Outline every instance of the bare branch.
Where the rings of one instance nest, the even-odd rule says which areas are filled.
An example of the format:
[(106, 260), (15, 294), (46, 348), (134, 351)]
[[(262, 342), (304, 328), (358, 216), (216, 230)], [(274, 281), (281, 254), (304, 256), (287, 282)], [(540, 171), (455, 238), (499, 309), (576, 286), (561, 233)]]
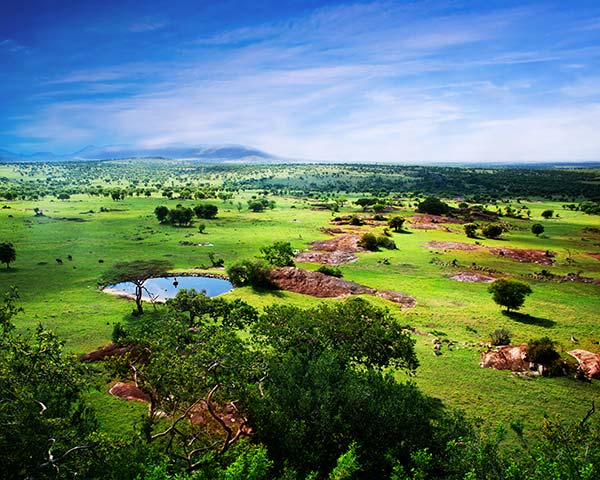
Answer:
[(591, 405), (592, 403), (591, 408), (587, 413), (580, 423), (580, 427), (583, 427), (587, 421), (595, 412), (595, 403), (592, 399)]
[(33, 399), (34, 402), (40, 406), (41, 412), (40, 410), (40, 415), (42, 415), (46, 412), (47, 408), (43, 403), (35, 399)]

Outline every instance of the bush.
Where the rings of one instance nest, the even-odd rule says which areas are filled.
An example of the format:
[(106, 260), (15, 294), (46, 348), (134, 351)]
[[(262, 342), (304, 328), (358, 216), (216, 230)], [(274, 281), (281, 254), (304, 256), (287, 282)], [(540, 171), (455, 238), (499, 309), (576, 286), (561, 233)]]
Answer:
[(393, 250), (397, 249), (397, 247), (394, 241), (390, 238), (386, 236), (381, 236), (377, 237), (377, 246), (391, 250)]
[(126, 343), (127, 339), (127, 331), (120, 322), (116, 322), (113, 326), (111, 337), (112, 342), (118, 345), (122, 345)]
[(476, 232), (478, 227), (478, 225), (474, 223), (468, 223), (463, 226), (465, 233), (468, 238), (477, 238)]
[(506, 329), (497, 329), (490, 334), (490, 343), (494, 346), (509, 345), (511, 340), (511, 333)]
[(226, 270), (230, 281), (236, 287), (251, 286), (255, 288), (274, 288), (271, 278), (269, 266), (261, 259), (253, 261), (249, 260), (244, 260), (231, 266)]
[(361, 236), (360, 242), (359, 240), (358, 245), (368, 250), (373, 251), (378, 251), (378, 241), (376, 236), (372, 233), (366, 233)]
[(212, 219), (216, 217), (218, 213), (218, 208), (216, 205), (208, 204), (196, 205), (193, 210), (195, 215), (199, 218), (208, 219)]
[(554, 214), (553, 210), (544, 210), (541, 214), (542, 217), (547, 219), (552, 218), (553, 214)]
[(492, 239), (497, 238), (503, 233), (503, 229), (500, 225), (494, 224), (489, 224), (482, 228), (482, 234), (487, 238), (488, 238)]
[(315, 271), (322, 273), (326, 275), (333, 276), (339, 278), (341, 278), (343, 275), (342, 271), (339, 268), (326, 265), (322, 265)]
[(363, 222), (361, 218), (355, 215), (352, 215), (350, 218), (349, 224), (355, 226), (359, 226), (363, 225)]
[(548, 337), (542, 337), (542, 338), (533, 340), (532, 338), (528, 343), (526, 351), (527, 359), (531, 362), (547, 366), (552, 366), (560, 357), (559, 353), (555, 350), (555, 342)]
[(294, 261), (295, 253), (290, 243), (281, 241), (275, 242), (272, 245), (260, 248), (260, 252), (262, 253), (264, 259), (272, 266), (279, 267), (290, 266), (294, 266)]

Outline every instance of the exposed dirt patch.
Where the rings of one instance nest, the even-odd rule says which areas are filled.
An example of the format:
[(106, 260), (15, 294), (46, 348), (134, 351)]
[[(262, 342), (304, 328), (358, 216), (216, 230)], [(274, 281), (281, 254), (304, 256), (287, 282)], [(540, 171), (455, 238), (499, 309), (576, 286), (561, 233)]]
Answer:
[(402, 293), (388, 290), (379, 290), (374, 294), (379, 297), (402, 305), (402, 308), (411, 308), (415, 307), (417, 303), (415, 298)]
[(475, 272), (461, 272), (449, 278), (452, 280), (463, 282), (467, 282), (474, 283), (476, 282), (481, 283), (487, 283), (491, 282), (495, 280), (495, 278), (490, 276)]
[(553, 259), (554, 255), (552, 252), (540, 250), (533, 250), (509, 248), (487, 248), (491, 253), (498, 256), (510, 258), (519, 262), (534, 263), (541, 265), (553, 265), (554, 263)]
[(302, 252), (294, 259), (299, 262), (314, 262), (332, 265), (337, 265), (349, 262), (356, 261), (357, 257), (352, 253), (365, 251), (365, 249), (357, 245), (360, 240), (360, 235), (356, 234), (348, 234), (335, 237), (329, 240), (323, 240), (310, 242), (309, 244), (312, 251), (308, 252)]
[(514, 372), (527, 372), (534, 369), (534, 365), (526, 359), (526, 344), (516, 345), (500, 346), (487, 352), (481, 352), (480, 368), (493, 368), (499, 370), (510, 370)]
[(133, 350), (132, 346), (119, 347), (115, 343), (111, 343), (107, 345), (91, 352), (83, 355), (79, 358), (83, 362), (92, 362), (101, 361), (108, 357), (125, 355), (124, 354)]
[(303, 252), (295, 257), (295, 261), (300, 262), (313, 262), (331, 265), (338, 265), (355, 261), (359, 258), (351, 253), (339, 251), (334, 252)]
[(579, 349), (567, 352), (567, 353), (577, 359), (579, 363), (579, 367), (583, 372), (586, 377), (592, 379), (600, 379), (600, 354), (596, 354), (591, 352)]
[(273, 270), (271, 276), (273, 281), (279, 288), (290, 291), (323, 298), (336, 297), (354, 294), (374, 294), (377, 290), (367, 287), (335, 277), (320, 273), (294, 267), (281, 267)]
[(367, 294), (376, 295), (394, 302), (401, 304), (403, 308), (410, 308), (416, 305), (415, 299), (399, 292), (385, 291), (381, 291), (362, 285), (335, 277), (294, 267), (282, 267), (272, 271), (271, 277), (274, 283), (281, 289), (298, 293), (305, 294), (321, 298), (339, 297), (349, 295)]
[(131, 401), (150, 402), (150, 396), (145, 392), (140, 389), (135, 385), (131, 383), (119, 381), (113, 385), (110, 389), (108, 393), (113, 396), (119, 398)]
[(434, 241), (430, 241), (425, 244), (429, 249), (433, 249), (440, 250), (440, 249), (447, 250), (458, 250), (467, 251), (480, 250), (481, 248), (480, 246), (466, 243), (458, 242), (450, 242)]
[(595, 259), (600, 261), (600, 253), (592, 252), (588, 252), (587, 255), (588, 255)]
[(353, 252), (363, 252), (365, 249), (357, 245), (360, 240), (360, 236), (356, 234), (348, 234), (335, 237), (329, 240), (323, 240), (310, 242), (311, 249), (317, 251), (325, 251), (332, 252), (336, 251)]
[(416, 215), (408, 219), (410, 223), (415, 224), (463, 224), (467, 222), (456, 218), (440, 216), (438, 215), (420, 214), (422, 215)]

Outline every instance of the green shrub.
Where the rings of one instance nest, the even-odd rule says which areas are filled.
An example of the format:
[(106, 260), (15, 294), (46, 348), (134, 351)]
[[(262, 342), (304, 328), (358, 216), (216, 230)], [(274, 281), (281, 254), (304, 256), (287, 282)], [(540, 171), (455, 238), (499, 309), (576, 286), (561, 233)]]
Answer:
[(547, 366), (551, 366), (561, 357), (554, 347), (557, 344), (548, 337), (543, 337), (539, 339), (532, 339), (528, 342), (526, 351), (527, 359), (531, 362)]
[(490, 334), (490, 341), (493, 346), (509, 345), (511, 340), (511, 333), (507, 329), (501, 328), (503, 329), (497, 329)]
[(489, 224), (482, 228), (482, 234), (487, 238), (488, 238), (492, 239), (497, 238), (503, 233), (503, 229), (500, 225), (494, 224)]

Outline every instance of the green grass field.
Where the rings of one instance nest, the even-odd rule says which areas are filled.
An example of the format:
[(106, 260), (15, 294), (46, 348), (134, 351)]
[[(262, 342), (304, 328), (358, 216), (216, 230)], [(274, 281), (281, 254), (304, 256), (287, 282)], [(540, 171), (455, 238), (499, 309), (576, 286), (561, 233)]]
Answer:
[[(450, 225), (451, 231), (406, 229), (407, 233), (392, 234), (399, 250), (358, 254), (359, 261), (340, 266), (345, 279), (376, 288), (400, 291), (417, 298), (417, 307), (403, 311), (397, 305), (375, 297), (370, 300), (391, 310), (401, 323), (455, 342), (453, 350), (443, 347), (441, 357), (434, 356), (430, 336), (415, 336), (421, 365), (414, 380), (425, 392), (445, 401), (448, 406), (464, 409), (470, 417), (480, 417), (488, 425), (520, 418), (532, 431), (545, 414), (574, 420), (584, 415), (593, 399), (600, 396), (599, 382), (583, 383), (567, 378), (520, 379), (509, 372), (479, 369), (480, 344), (486, 344), (493, 329), (506, 328), (512, 332), (513, 344), (544, 336), (554, 339), (562, 352), (572, 349), (571, 333), (580, 340), (577, 347), (600, 353), (598, 318), (600, 307), (600, 284), (533, 280), (527, 276), (544, 268), (559, 276), (575, 271), (586, 277), (600, 279), (600, 262), (586, 253), (600, 251), (600, 234), (586, 233), (584, 228), (600, 227), (599, 217), (562, 209), (559, 202), (528, 202), (532, 221), (505, 219), (516, 227), (497, 240), (477, 239), (483, 246), (549, 250), (556, 253), (554, 266), (546, 267), (495, 256), (485, 250), (472, 251), (430, 250), (423, 245), (430, 240), (475, 243), (464, 235), (461, 225)], [(15, 319), (20, 329), (32, 329), (39, 323), (55, 330), (64, 341), (67, 350), (78, 355), (108, 343), (114, 322), (131, 322), (132, 303), (98, 291), (98, 278), (112, 263), (137, 259), (169, 259), (177, 271), (192, 271), (209, 264), (209, 251), (224, 259), (226, 265), (258, 255), (261, 247), (276, 241), (289, 241), (294, 248), (306, 249), (308, 241), (331, 238), (321, 231), (334, 216), (362, 212), (349, 201), (338, 213), (311, 209), (311, 201), (288, 197), (274, 197), (277, 207), (257, 214), (246, 210), (246, 202), (255, 192), (240, 192), (231, 201), (205, 200), (220, 207), (217, 219), (196, 221), (196, 226), (181, 228), (159, 224), (153, 213), (155, 206), (197, 205), (199, 200), (167, 200), (155, 194), (151, 197), (129, 197), (121, 201), (78, 194), (64, 201), (49, 196), (37, 201), (16, 200), (0, 202), (10, 208), (0, 209), (0, 240), (14, 243), (18, 257), (9, 270), (0, 268), (0, 291), (16, 285), (24, 312)], [(454, 273), (467, 269), (472, 263), (527, 280), (534, 292), (526, 301), (521, 318), (508, 318), (492, 300), (485, 283), (459, 283), (448, 278)], [(145, 407), (115, 400), (104, 393), (105, 384), (89, 395), (107, 432), (128, 430)], [(258, 292), (246, 287), (230, 292), (226, 297), (243, 299), (258, 307), (280, 302), (307, 307), (323, 300), (284, 291)], [(543, 224), (546, 232), (538, 238), (529, 230), (534, 220)], [(539, 216), (544, 209), (552, 209), (561, 216), (546, 221)], [(0, 173), (8, 179), (18, 178), (13, 168), (5, 167)], [(184, 241), (213, 243), (210, 247), (179, 245)], [(393, 213), (409, 217), (415, 212), (409, 208)], [(198, 234), (197, 224), (206, 224), (205, 234)], [(316, 270), (317, 264), (299, 264), (305, 268)], [(34, 216), (35, 207), (41, 209), (45, 216)], [(456, 259), (459, 267), (445, 266)], [(371, 231), (374, 227), (362, 226), (362, 231)]]

